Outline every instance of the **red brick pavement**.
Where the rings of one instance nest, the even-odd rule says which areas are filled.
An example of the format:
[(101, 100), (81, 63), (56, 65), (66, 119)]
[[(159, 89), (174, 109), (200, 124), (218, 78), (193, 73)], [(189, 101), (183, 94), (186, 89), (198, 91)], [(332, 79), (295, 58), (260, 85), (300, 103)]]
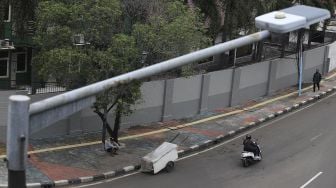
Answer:
[(256, 122), (258, 118), (257, 116), (249, 116), (245, 118), (244, 117), (243, 124), (243, 125), (247, 125), (252, 122)]
[(46, 162), (40, 161), (38, 157), (36, 155), (32, 154), (29, 160), (29, 162), (47, 176), (52, 180), (54, 181), (59, 180), (69, 179), (81, 177), (90, 176), (97, 174), (97, 172), (90, 170), (83, 169), (79, 168), (70, 167), (58, 164), (54, 164)]
[(199, 129), (191, 127), (185, 127), (187, 128), (183, 128), (183, 130), (198, 134), (199, 134), (211, 137), (216, 137), (223, 134), (223, 132), (214, 130), (209, 130)]

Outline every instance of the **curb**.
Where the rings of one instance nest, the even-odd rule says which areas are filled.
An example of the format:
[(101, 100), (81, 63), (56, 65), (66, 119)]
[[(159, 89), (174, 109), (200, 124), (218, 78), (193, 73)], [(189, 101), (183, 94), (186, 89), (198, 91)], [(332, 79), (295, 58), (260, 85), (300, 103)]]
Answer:
[[(239, 127), (239, 129), (235, 131), (231, 131), (224, 135), (223, 134), (218, 136), (212, 140), (207, 140), (199, 144), (194, 145), (184, 150), (177, 151), (179, 158), (187, 155), (191, 153), (199, 151), (214, 145), (218, 144), (243, 132), (247, 130), (260, 125), (265, 122), (269, 121), (294, 110), (307, 105), (323, 98), (327, 96), (336, 91), (336, 86), (327, 90), (305, 100), (303, 100), (290, 106), (278, 111), (263, 118), (261, 118), (254, 122), (251, 122), (246, 126)], [(73, 185), (77, 185), (83, 183), (88, 183), (108, 179), (117, 177), (132, 173), (140, 170), (141, 166), (140, 164), (135, 165), (127, 166), (123, 168), (92, 176), (82, 177), (66, 180), (51, 181), (47, 182), (33, 183), (28, 183), (26, 188), (49, 188), (63, 186)], [(7, 184), (0, 184), (0, 188), (8, 188)]]
[(208, 140), (203, 143), (200, 145), (196, 145), (192, 146), (185, 150), (179, 151), (179, 156), (184, 156), (190, 153), (194, 152), (198, 150), (201, 150), (212, 145), (215, 145), (219, 143), (243, 132), (254, 127), (256, 127), (263, 123), (271, 120), (274, 119), (279, 116), (284, 115), (294, 110), (307, 105), (325, 97), (336, 91), (336, 86), (331, 89), (329, 89), (325, 92), (322, 92), (319, 94), (306, 100), (302, 100), (301, 102), (297, 103), (296, 103), (290, 107), (286, 107), (282, 110), (275, 112), (277, 113), (271, 114), (269, 115), (264, 118), (261, 118), (254, 122), (250, 122), (247, 126), (241, 127), (237, 130), (235, 131), (231, 131), (227, 134), (225, 135), (221, 135), (217, 137), (213, 140)]
[[(121, 169), (116, 170), (114, 171), (110, 171), (105, 173), (99, 174), (92, 176), (82, 177), (66, 180), (62, 180), (46, 182), (36, 183), (30, 183), (26, 184), (27, 188), (49, 188), (62, 186), (73, 185), (77, 185), (82, 183), (86, 183), (103, 180), (112, 178), (128, 174), (139, 170), (141, 166), (139, 165), (133, 165), (131, 166), (127, 166)], [(7, 185), (0, 184), (0, 188), (7, 188)]]

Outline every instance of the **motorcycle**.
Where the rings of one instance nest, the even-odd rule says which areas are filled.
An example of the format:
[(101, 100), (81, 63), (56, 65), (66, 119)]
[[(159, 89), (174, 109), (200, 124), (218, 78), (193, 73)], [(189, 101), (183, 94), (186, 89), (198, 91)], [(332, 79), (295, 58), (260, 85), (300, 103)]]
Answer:
[(258, 162), (262, 160), (262, 155), (260, 147), (256, 142), (254, 142), (257, 146), (259, 150), (259, 155), (254, 155), (254, 153), (252, 152), (247, 151), (243, 151), (241, 154), (241, 159), (243, 167), (247, 167), (252, 164), (256, 162)]

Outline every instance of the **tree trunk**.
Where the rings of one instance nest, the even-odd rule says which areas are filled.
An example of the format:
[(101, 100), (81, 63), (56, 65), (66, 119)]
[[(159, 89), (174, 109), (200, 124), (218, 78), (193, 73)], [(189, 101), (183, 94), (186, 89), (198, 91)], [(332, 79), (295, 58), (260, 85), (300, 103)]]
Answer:
[(109, 124), (108, 125), (107, 116), (108, 112), (106, 108), (103, 113), (98, 110), (93, 111), (96, 113), (97, 113), (101, 120), (103, 125), (102, 128), (102, 143), (105, 144), (106, 136), (106, 129), (108, 133), (112, 138), (112, 134), (113, 132)]
[(116, 111), (116, 115), (115, 120), (114, 127), (113, 131), (112, 136), (113, 137), (115, 142), (119, 143), (118, 140), (118, 132), (120, 128), (121, 119), (122, 113), (122, 104), (123, 106), (122, 102), (118, 102), (117, 104)]
[[(232, 40), (232, 26), (233, 20), (232, 11), (231, 13), (233, 6), (233, 0), (231, 0), (226, 4), (225, 8), (224, 19), (224, 23), (222, 33), (222, 41), (223, 43), (227, 41), (228, 39), (231, 40)], [(222, 59), (221, 59), (223, 66), (224, 67), (228, 67), (233, 65), (233, 61), (234, 61), (233, 57), (235, 52), (235, 50), (231, 50), (230, 49), (228, 57), (224, 52), (221, 56)]]

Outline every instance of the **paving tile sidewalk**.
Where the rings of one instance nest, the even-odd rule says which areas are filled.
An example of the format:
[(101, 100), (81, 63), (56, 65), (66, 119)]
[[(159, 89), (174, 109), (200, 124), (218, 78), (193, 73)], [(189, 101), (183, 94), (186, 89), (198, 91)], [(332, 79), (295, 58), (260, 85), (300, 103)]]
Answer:
[[(104, 152), (101, 144), (94, 144), (86, 146), (31, 154), (28, 164), (27, 175), (27, 182), (31, 183), (75, 179), (73, 178), (93, 176), (132, 165), (139, 164), (141, 157), (145, 155), (154, 149), (163, 142), (173, 140), (179, 146), (179, 150), (184, 150), (205, 143), (209, 140), (213, 140), (220, 136), (223, 136), (237, 132), (253, 124), (253, 122), (259, 122), (283, 112), (287, 108), (291, 108), (296, 104), (311, 100), (316, 94), (324, 92), (336, 86), (336, 78), (332, 78), (322, 83), (321, 91), (313, 93), (311, 88), (303, 92), (302, 96), (292, 95), (252, 109), (251, 106), (285, 95), (296, 90), (296, 88), (291, 88), (278, 92), (274, 95), (261, 98), (233, 108), (216, 109), (215, 111), (200, 115), (191, 119), (180, 121), (173, 121), (143, 126), (140, 125), (121, 132), (121, 138), (126, 136), (133, 135), (159, 130), (165, 130), (153, 134), (125, 139), (120, 139), (124, 146), (116, 155), (112, 156), (108, 153)], [(31, 150), (50, 148), (66, 144), (75, 144), (95, 141), (99, 140), (99, 134), (86, 135), (81, 138), (62, 138), (46, 140), (31, 140)], [(7, 184), (7, 169), (5, 164), (1, 159), (0, 164), (0, 184)], [(244, 110), (242, 112), (232, 115), (209, 120), (201, 123), (191, 123), (199, 120), (215, 116), (220, 116), (226, 113), (235, 111), (236, 110)]]

